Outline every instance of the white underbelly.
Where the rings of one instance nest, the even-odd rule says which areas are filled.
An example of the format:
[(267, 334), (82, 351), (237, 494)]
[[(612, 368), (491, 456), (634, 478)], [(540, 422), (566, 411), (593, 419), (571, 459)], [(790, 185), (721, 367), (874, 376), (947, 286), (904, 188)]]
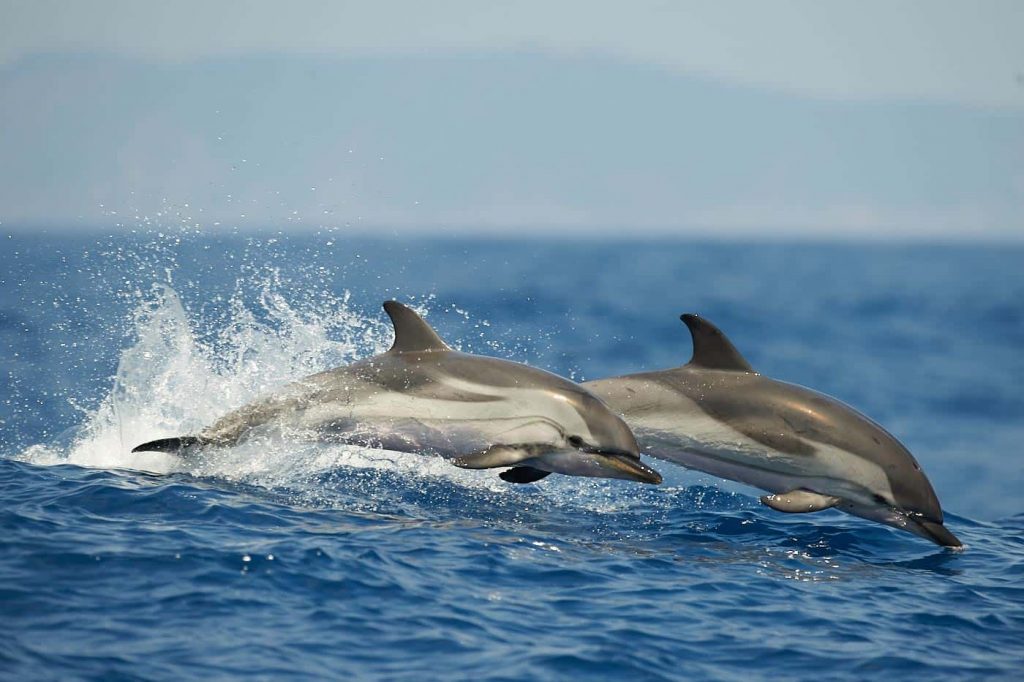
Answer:
[(881, 494), (890, 499), (892, 493), (887, 476), (879, 466), (864, 458), (829, 445), (807, 440), (815, 449), (814, 454), (792, 454), (773, 449), (696, 409), (682, 414), (649, 414), (632, 420), (627, 414), (627, 421), (635, 433), (642, 452), (651, 456), (774, 493), (780, 493), (802, 488), (850, 499), (862, 498), (866, 495)]

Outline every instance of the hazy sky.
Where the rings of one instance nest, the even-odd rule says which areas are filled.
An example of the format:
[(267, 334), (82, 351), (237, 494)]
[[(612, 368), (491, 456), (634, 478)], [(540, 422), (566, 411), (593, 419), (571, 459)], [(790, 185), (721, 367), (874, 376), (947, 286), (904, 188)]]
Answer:
[(642, 2), (197, 2), (0, 0), (0, 220), (5, 224), (68, 220), (96, 224), (117, 210), (151, 214), (161, 206), (189, 204), (205, 222), (315, 220), (489, 229), (551, 225), (580, 230), (630, 224), (663, 231), (714, 230), (737, 234), (818, 234), (826, 225), (848, 236), (1024, 236), (1024, 0), (934, 0)]
[(160, 59), (185, 60), (228, 53), (277, 51), (348, 55), (446, 49), (524, 49), (574, 53), (594, 51), (735, 81), (833, 97), (920, 97), (976, 104), (1024, 108), (1024, 3), (1019, 0), (753, 0), (596, 2), (592, 0), (494, 2), (438, 0), (430, 2), (344, 1), (188, 0), (152, 2), (144, 0), (2, 0), (0, 29), (0, 61), (8, 62), (35, 51), (102, 50)]

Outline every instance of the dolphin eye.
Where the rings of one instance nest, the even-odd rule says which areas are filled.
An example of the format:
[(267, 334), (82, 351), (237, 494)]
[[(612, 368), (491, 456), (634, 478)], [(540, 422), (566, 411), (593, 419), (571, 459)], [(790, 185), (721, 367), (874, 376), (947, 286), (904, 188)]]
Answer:
[(584, 444), (584, 440), (578, 435), (568, 436), (568, 443), (572, 446), (578, 448), (582, 447)]
[(887, 505), (888, 501), (882, 496), (877, 494), (875, 494), (872, 496), (875, 502), (880, 504)]

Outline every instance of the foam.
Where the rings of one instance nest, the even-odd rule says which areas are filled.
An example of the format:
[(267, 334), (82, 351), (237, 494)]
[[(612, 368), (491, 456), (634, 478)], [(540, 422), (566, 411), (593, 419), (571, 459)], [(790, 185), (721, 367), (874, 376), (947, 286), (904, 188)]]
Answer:
[[(257, 293), (248, 299), (239, 292), (228, 302), (227, 313), (215, 323), (202, 319), (193, 322), (172, 286), (155, 284), (132, 311), (130, 325), (135, 342), (122, 351), (111, 389), (94, 410), (84, 410), (82, 423), (58, 442), (32, 445), (16, 458), (37, 465), (69, 464), (84, 467), (169, 474), (178, 473), (269, 488), (286, 488), (313, 493), (321, 474), (344, 468), (386, 471), (410, 477), (442, 478), (461, 486), (499, 494), (536, 494), (537, 486), (524, 491), (500, 480), (494, 471), (465, 471), (436, 456), (421, 456), (349, 446), (306, 442), (282, 435), (253, 438), (233, 448), (205, 450), (201, 456), (187, 460), (163, 453), (130, 453), (141, 442), (197, 432), (224, 413), (270, 393), (299, 378), (387, 350), (392, 334), (383, 320), (364, 317), (349, 307), (348, 295), (319, 294), (304, 305), (289, 301), (280, 278), (272, 272), (256, 284), (240, 281), (236, 291)], [(558, 503), (612, 513), (634, 502), (633, 497), (604, 480), (552, 477), (540, 487), (540, 494)]]

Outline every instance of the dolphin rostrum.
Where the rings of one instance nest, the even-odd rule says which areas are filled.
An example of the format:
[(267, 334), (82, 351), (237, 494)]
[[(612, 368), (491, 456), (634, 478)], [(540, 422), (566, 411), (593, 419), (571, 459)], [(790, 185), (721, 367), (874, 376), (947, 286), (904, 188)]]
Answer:
[(230, 412), (194, 436), (155, 440), (136, 447), (133, 451), (163, 451), (189, 456), (206, 447), (233, 446), (269, 429), (323, 441), (442, 456), (463, 469), (510, 468), (499, 475), (509, 482), (530, 483), (553, 473), (661, 483), (661, 475), (640, 461), (637, 443), (627, 425), (590, 392), (569, 380), (519, 363), (459, 352), (450, 348), (421, 317), (405, 305), (390, 300), (383, 305), (395, 328), (395, 340), (389, 351), (361, 361), (304, 378), (276, 394)]
[(807, 513), (834, 507), (848, 513), (905, 530), (944, 546), (957, 547), (963, 545), (943, 524), (943, 514), (934, 490), (914, 457), (898, 440), (873, 421), (836, 399), (800, 386), (777, 381), (757, 373), (716, 326), (696, 315), (681, 315), (693, 338), (693, 356), (689, 363), (677, 368), (585, 382), (585, 386), (626, 418), (645, 454), (769, 491), (760, 500), (765, 505), (782, 512)]

